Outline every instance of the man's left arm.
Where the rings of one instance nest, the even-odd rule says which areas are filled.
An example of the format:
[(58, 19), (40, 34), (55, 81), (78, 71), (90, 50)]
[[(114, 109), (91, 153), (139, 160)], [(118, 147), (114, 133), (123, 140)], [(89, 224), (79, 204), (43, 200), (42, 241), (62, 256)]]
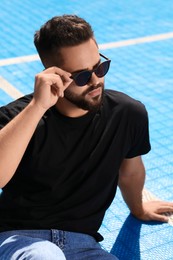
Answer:
[(124, 160), (121, 165), (119, 175), (119, 187), (121, 191), (123, 197), (132, 214), (136, 217), (140, 219), (145, 221), (150, 220), (166, 222), (168, 221), (168, 217), (162, 214), (168, 212), (173, 212), (173, 203), (171, 202), (159, 201), (155, 201), (143, 202), (142, 199), (142, 191), (144, 186), (145, 180), (145, 169), (141, 156), (140, 156), (129, 159), (124, 159)]

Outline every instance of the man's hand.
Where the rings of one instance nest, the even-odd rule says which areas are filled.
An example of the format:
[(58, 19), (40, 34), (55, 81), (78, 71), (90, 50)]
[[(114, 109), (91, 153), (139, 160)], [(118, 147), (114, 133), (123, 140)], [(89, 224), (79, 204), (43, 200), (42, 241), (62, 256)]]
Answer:
[(130, 159), (125, 159), (122, 163), (119, 174), (119, 186), (123, 197), (132, 214), (139, 219), (146, 221), (152, 221), (150, 220), (157, 221), (168, 222), (169, 219), (168, 216), (162, 215), (165, 213), (169, 213), (173, 212), (173, 202), (168, 202), (157, 200), (143, 201), (143, 197), (142, 194), (144, 186), (145, 176), (145, 169), (142, 160), (140, 156)]
[(51, 106), (55, 105), (59, 98), (64, 96), (64, 90), (71, 84), (72, 80), (73, 79), (70, 79), (71, 74), (57, 67), (51, 67), (36, 75), (35, 80), (35, 84), (34, 97), (33, 99), (36, 104), (43, 109), (48, 110)]
[(169, 217), (162, 214), (169, 213), (173, 213), (173, 204), (172, 202), (158, 201), (146, 201), (148, 202), (143, 202), (143, 211), (138, 213), (133, 214), (133, 211), (132, 213), (134, 216), (141, 220), (147, 221), (151, 221), (151, 220), (155, 221), (168, 222), (169, 218)]

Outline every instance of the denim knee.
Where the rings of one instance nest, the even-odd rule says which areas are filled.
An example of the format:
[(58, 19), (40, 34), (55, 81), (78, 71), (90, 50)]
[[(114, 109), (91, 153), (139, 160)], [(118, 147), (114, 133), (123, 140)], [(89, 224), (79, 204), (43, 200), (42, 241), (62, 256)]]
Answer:
[(34, 243), (34, 246), (32, 245), (25, 249), (25, 251), (23, 257), (25, 257), (20, 259), (34, 260), (36, 259), (39, 260), (64, 260), (66, 259), (64, 255), (64, 254), (60, 248), (51, 242), (47, 241), (40, 241)]
[(0, 259), (3, 260), (9, 259), (14, 260), (18, 259), (23, 260), (53, 260), (64, 260), (66, 259), (61, 249), (53, 243), (46, 240), (38, 239), (34, 239), (29, 237), (23, 236), (14, 235), (4, 240), (0, 247)]

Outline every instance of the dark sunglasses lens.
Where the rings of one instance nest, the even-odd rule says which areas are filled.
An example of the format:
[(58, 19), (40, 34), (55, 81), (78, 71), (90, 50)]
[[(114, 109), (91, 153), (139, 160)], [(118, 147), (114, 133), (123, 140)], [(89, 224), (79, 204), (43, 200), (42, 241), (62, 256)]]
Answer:
[(95, 72), (95, 73), (98, 77), (102, 77), (105, 76), (109, 69), (110, 63), (109, 59), (108, 61), (102, 62), (97, 68)]
[(75, 80), (76, 85), (81, 86), (82, 86), (86, 85), (89, 80), (90, 80), (91, 76), (92, 75), (90, 71), (84, 71), (78, 74), (74, 77), (74, 82)]

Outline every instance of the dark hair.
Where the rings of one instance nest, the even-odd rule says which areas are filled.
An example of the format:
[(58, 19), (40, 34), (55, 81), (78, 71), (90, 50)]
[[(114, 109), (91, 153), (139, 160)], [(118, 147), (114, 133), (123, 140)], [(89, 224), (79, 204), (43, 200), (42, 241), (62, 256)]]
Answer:
[(88, 23), (83, 19), (75, 15), (65, 15), (59, 16), (54, 17), (48, 21), (35, 33), (34, 38), (34, 43), (41, 59), (44, 65), (48, 64), (52, 66), (55, 61), (59, 55), (60, 49), (63, 47), (68, 47), (78, 45), (90, 39), (90, 38), (94, 38), (94, 34), (92, 29), (89, 23)]

